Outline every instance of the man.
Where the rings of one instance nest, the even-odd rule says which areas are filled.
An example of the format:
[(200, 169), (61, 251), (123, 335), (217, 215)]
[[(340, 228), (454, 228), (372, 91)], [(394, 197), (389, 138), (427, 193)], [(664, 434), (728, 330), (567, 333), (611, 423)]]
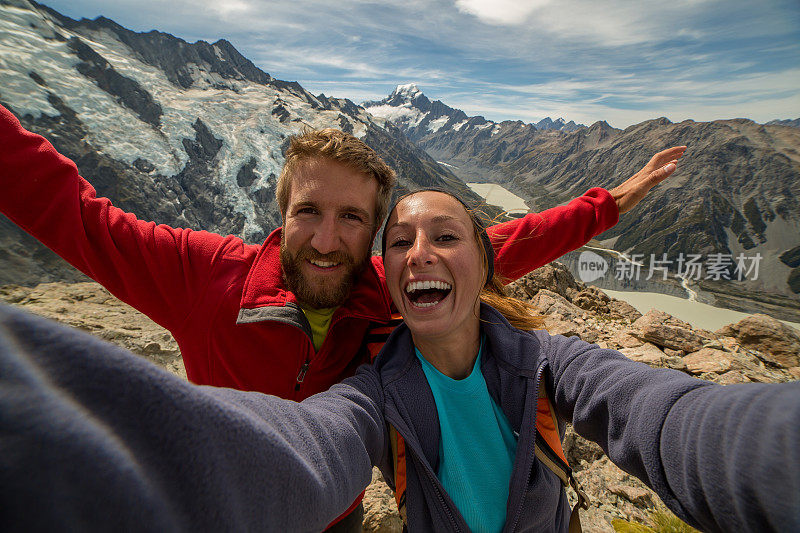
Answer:
[[(262, 245), (250, 245), (235, 237), (169, 227), (141, 220), (114, 207), (108, 199), (96, 197), (93, 187), (79, 176), (74, 164), (60, 154), (43, 138), (24, 130), (12, 114), (0, 106), (0, 178), (5, 193), (0, 198), (0, 211), (113, 294), (169, 330), (178, 342), (189, 379), (196, 383), (263, 392), (299, 401), (353, 374), (357, 366), (367, 360), (364, 340), (368, 328), (391, 321), (392, 309), (380, 258), (370, 258), (371, 243), (387, 210), (395, 173), (363, 142), (338, 130), (315, 131), (292, 139), (276, 191), (284, 225), (270, 234)], [(631, 209), (651, 187), (671, 174), (685, 146), (658, 153), (639, 173), (611, 192), (596, 188), (567, 205), (490, 228), (499, 273), (512, 280), (578, 247), (617, 222), (618, 213)], [(360, 510), (338, 524), (342, 530), (360, 528)]]

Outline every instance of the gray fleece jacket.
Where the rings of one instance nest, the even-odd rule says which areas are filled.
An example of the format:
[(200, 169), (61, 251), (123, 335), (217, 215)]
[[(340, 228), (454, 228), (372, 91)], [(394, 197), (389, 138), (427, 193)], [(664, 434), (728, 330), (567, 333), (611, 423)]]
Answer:
[[(392, 482), (386, 423), (391, 422), (405, 439), (408, 451), (407, 506), (410, 530), (467, 531), (464, 521), (436, 478), (439, 432), (435, 406), (404, 325), (395, 331), (373, 367), (362, 367), (355, 377), (299, 404), (258, 393), (193, 386), (120, 349), (89, 336), (8, 308), (0, 308), (0, 526), (10, 531), (317, 531), (339, 515), (369, 482), (371, 465), (378, 465)], [(800, 529), (800, 384), (719, 386), (632, 362), (620, 354), (573, 339), (515, 330), (490, 307), (483, 307), (483, 327), (488, 339), (482, 368), (490, 393), (503, 409), (520, 438), (508, 505), (507, 531), (566, 531), (567, 501), (556, 477), (533, 457), (536, 393), (544, 380), (560, 417), (573, 421), (576, 431), (600, 444), (613, 461), (651, 486), (680, 517), (706, 530), (790, 531)]]

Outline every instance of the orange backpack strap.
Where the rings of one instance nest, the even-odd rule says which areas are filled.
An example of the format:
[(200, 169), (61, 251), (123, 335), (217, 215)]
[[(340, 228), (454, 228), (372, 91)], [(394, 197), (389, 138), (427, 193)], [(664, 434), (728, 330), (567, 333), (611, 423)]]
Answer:
[(407, 528), (406, 497), (406, 459), (404, 439), (390, 423), (389, 425), (389, 433), (393, 462), (395, 493), (395, 497), (399, 514), (404, 524)]
[(589, 505), (588, 497), (581, 488), (574, 476), (564, 453), (561, 441), (556, 415), (547, 393), (544, 383), (540, 385), (537, 406), (537, 420), (536, 425), (537, 437), (535, 447), (535, 454), (538, 459), (561, 480), (562, 484), (565, 488), (571, 486), (577, 495), (578, 500), (570, 515), (569, 533), (580, 533), (582, 530), (580, 522), (579, 509), (588, 509)]
[(372, 323), (365, 336), (364, 343), (369, 357), (369, 361), (373, 362), (394, 329), (402, 323), (402, 316), (398, 313), (393, 313), (389, 322), (384, 324), (378, 323)]

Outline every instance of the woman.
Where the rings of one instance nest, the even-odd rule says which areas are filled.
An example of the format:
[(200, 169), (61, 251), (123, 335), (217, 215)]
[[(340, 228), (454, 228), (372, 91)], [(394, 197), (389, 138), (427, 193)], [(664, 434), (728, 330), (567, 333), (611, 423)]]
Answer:
[(231, 530), (320, 530), (369, 482), (371, 465), (379, 465), (390, 484), (394, 479), (391, 427), (404, 442), (407, 523), (411, 531), (440, 530), (566, 531), (569, 514), (566, 497), (557, 477), (534, 457), (535, 412), (541, 386), (548, 390), (559, 417), (573, 422), (578, 433), (599, 443), (613, 461), (651, 486), (676, 514), (706, 530), (791, 530), (800, 526), (800, 457), (800, 385), (722, 386), (633, 362), (616, 352), (572, 339), (516, 329), (495, 308), (479, 301), (482, 294), (514, 319), (531, 320), (496, 293), (491, 270), (491, 250), (482, 230), (459, 201), (446, 193), (426, 191), (402, 199), (386, 223), (384, 260), (390, 293), (407, 322), (392, 334), (378, 358), (342, 384), (298, 404), (256, 393), (191, 386), (109, 345), (7, 310), (0, 313), (0, 514), (10, 529), (45, 529), (67, 525), (80, 529)]

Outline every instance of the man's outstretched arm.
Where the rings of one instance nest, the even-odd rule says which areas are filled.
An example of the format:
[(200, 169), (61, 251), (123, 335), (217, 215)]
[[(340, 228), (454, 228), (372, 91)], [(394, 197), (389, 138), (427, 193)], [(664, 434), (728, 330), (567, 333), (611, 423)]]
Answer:
[(25, 130), (8, 109), (0, 107), (0, 211), (71, 264), (103, 285), (116, 296), (140, 310), (165, 327), (174, 330), (188, 314), (207, 280), (215, 258), (220, 256), (223, 250), (244, 247), (240, 240), (202, 232), (175, 229), (142, 220), (113, 206), (107, 198), (97, 198), (93, 186), (79, 176), (75, 163), (58, 153), (46, 139)]
[(387, 441), (377, 374), (368, 366), (346, 382), (299, 404), (259, 393), (193, 385), (169, 374), (133, 354), (88, 335), (6, 306), (0, 306), (0, 522), (6, 531), (118, 531), (134, 529), (144, 531), (320, 531), (344, 510), (370, 482), (372, 466), (386, 460)]
[(653, 187), (671, 175), (675, 170), (678, 161), (686, 149), (684, 145), (658, 152), (640, 171), (620, 185), (608, 191), (601, 188), (594, 188), (563, 206), (559, 206), (539, 213), (531, 213), (522, 218), (489, 227), (487, 231), (495, 249), (495, 267), (497, 273), (509, 280), (513, 280), (574, 250), (587, 243), (590, 239), (612, 227), (618, 222), (619, 215), (631, 210)]

